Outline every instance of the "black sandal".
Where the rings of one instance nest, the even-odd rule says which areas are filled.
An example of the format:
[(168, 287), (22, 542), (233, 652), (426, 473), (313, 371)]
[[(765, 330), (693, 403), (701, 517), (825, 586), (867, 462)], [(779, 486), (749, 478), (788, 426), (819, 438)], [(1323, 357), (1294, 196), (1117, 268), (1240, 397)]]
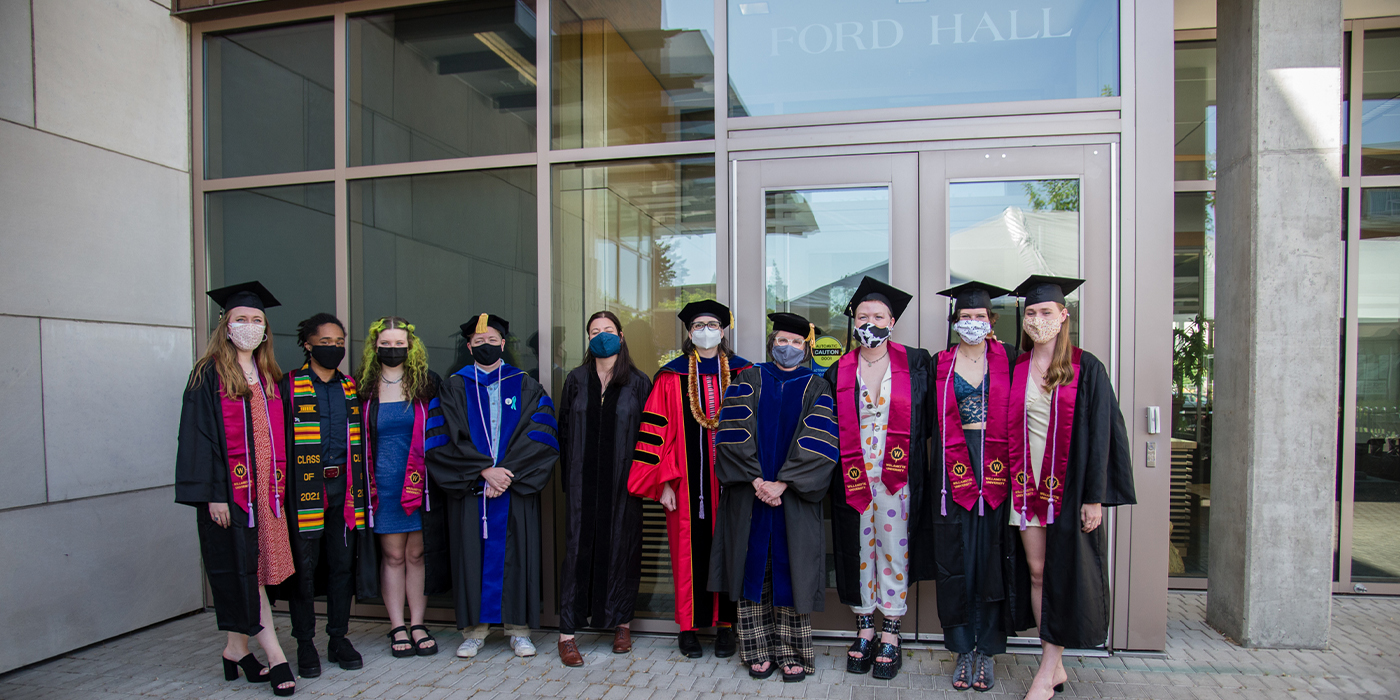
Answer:
[[(857, 652), (860, 656), (852, 656), (848, 653), (847, 662), (847, 673), (862, 674), (870, 672), (874, 657), (874, 640), (862, 638), (858, 636), (847, 652)], [(857, 614), (857, 630), (874, 629), (873, 614)]]
[(981, 653), (976, 653), (976, 678), (972, 684), (972, 688), (978, 692), (986, 692), (990, 690), (995, 686), (994, 661), (992, 657)]
[(789, 664), (785, 666), (791, 666), (800, 669), (794, 673), (790, 673), (784, 668), (782, 675), (782, 679), (784, 683), (789, 683), (802, 682), (807, 676), (805, 669), (801, 664)]
[[(400, 626), (392, 629), (386, 636), (391, 640), (391, 653), (394, 658), (403, 658), (415, 655), (414, 644), (411, 634), (406, 626)], [(396, 639), (396, 635), (401, 632), (407, 635), (408, 639), (400, 641)], [(410, 648), (402, 649), (396, 648), (402, 644), (408, 644)]]
[(763, 680), (771, 677), (777, 668), (777, 664), (770, 660), (768, 661), (759, 663), (768, 663), (768, 668), (764, 671), (755, 671), (753, 667), (760, 664), (751, 664), (748, 668), (748, 672), (751, 678), (758, 680)]
[[(881, 680), (890, 680), (896, 677), (902, 665), (902, 641), (898, 644), (883, 642), (879, 645), (879, 651), (874, 662), (872, 677)], [(885, 618), (882, 625), (882, 632), (893, 634), (899, 639), (901, 620)], [(892, 660), (887, 662), (880, 662), (877, 657), (884, 657)]]
[(226, 681), (236, 681), (239, 676), (239, 669), (241, 668), (249, 683), (255, 683), (266, 682), (268, 677), (268, 671), (256, 658), (251, 652), (235, 662), (221, 656)]
[[(952, 679), (952, 687), (958, 691), (965, 691), (972, 687), (971, 683), (973, 671), (975, 664), (975, 652), (958, 654), (957, 660)], [(960, 688), (958, 683), (963, 683)]]
[[(275, 696), (282, 697), (292, 696), (296, 692), (295, 678), (288, 663), (284, 662), (275, 666), (270, 669), (268, 676), (269, 681)], [(288, 682), (294, 683), (292, 686), (286, 688), (278, 687)]]
[[(416, 649), (415, 653), (419, 656), (424, 656), (435, 655), (438, 651), (438, 646), (433, 636), (424, 625), (415, 625), (410, 628), (410, 640)], [(425, 637), (415, 641), (412, 638), (412, 631), (417, 631), (424, 631)], [(432, 646), (424, 646), (430, 642)]]

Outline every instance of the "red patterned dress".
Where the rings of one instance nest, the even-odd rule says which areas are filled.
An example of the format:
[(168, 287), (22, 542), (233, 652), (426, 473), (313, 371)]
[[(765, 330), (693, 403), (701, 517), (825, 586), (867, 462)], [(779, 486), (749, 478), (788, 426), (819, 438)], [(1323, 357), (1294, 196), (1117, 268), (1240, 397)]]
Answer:
[(255, 455), (257, 492), (256, 505), (257, 510), (258, 564), (258, 583), (263, 586), (280, 584), (292, 575), (295, 569), (290, 547), (286, 518), (276, 517), (272, 511), (273, 497), (271, 490), (274, 483), (271, 472), (273, 461), (270, 426), (268, 416), (266, 398), (260, 383), (250, 382), (250, 396)]

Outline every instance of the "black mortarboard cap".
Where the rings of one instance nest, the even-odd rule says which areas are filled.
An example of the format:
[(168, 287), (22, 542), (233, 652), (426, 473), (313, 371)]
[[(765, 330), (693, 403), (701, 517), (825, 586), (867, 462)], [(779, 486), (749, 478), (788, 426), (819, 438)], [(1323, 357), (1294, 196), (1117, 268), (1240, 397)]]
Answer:
[(681, 309), (677, 316), (688, 327), (698, 316), (712, 316), (720, 322), (722, 328), (727, 328), (731, 325), (732, 317), (729, 307), (715, 300), (703, 300), (689, 303)]
[(469, 338), (473, 333), (483, 332), (488, 326), (497, 329), (503, 338), (508, 334), (509, 324), (505, 319), (493, 314), (480, 314), (470, 321), (461, 325), (460, 327), (463, 337)]
[(816, 332), (815, 326), (802, 316), (786, 312), (776, 312), (768, 314), (768, 318), (773, 322), (773, 331), (782, 331), (792, 333), (800, 336), (810, 343), (815, 341)]
[(1081, 279), (1040, 275), (1031, 275), (1014, 290), (1015, 295), (1025, 298), (1025, 307), (1049, 301), (1054, 301), (1064, 306), (1067, 295), (1079, 288), (1085, 281)]
[(248, 307), (263, 310), (274, 307), (280, 306), (280, 302), (258, 281), (251, 281), (207, 291), (207, 295), (225, 311), (237, 307)]
[(955, 299), (954, 313), (966, 309), (974, 309), (978, 308), (991, 309), (991, 300), (1011, 293), (1011, 291), (997, 286), (975, 281), (970, 281), (939, 292), (939, 295)]
[(845, 308), (844, 314), (854, 319), (857, 306), (864, 301), (879, 301), (887, 306), (895, 320), (898, 320), (914, 297), (909, 294), (869, 276), (865, 276)]

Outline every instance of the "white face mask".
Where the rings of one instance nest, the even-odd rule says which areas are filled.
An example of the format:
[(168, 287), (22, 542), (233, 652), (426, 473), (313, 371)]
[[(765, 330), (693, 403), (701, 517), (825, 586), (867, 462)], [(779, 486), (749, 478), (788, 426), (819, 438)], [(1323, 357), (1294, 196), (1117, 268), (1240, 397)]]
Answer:
[(1034, 343), (1041, 344), (1051, 341), (1057, 337), (1062, 327), (1062, 318), (1058, 316), (1049, 317), (1035, 316), (1025, 320), (1024, 325), (1026, 331)]
[(722, 338), (722, 330), (718, 329), (713, 329), (706, 328), (690, 332), (690, 338), (696, 347), (707, 350), (717, 347), (720, 343)]
[(985, 320), (961, 319), (954, 325), (954, 329), (966, 344), (975, 345), (981, 342), (987, 336), (991, 333), (992, 329), (991, 324)]
[(265, 326), (259, 324), (230, 322), (228, 336), (233, 344), (240, 350), (249, 351), (256, 349), (266, 337)]

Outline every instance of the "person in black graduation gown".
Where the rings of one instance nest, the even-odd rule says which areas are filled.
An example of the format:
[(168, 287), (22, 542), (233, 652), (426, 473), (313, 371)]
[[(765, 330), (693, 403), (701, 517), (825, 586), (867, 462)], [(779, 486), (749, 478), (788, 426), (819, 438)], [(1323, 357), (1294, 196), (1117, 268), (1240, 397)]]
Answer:
[[(838, 593), (842, 603), (850, 605), (857, 616), (858, 637), (848, 651), (847, 672), (872, 673), (878, 679), (894, 679), (903, 663), (899, 633), (903, 616), (908, 610), (908, 591), (913, 582), (934, 578), (933, 538), (929, 532), (927, 474), (931, 392), (933, 367), (927, 350), (905, 346), (889, 339), (895, 325), (913, 296), (868, 276), (863, 279), (844, 311), (853, 320), (859, 349), (845, 354), (824, 376), (835, 389), (841, 460), (831, 485), (833, 545)], [(874, 643), (874, 612), (878, 609), (884, 617), (879, 646)]]
[(1105, 365), (1091, 354), (1072, 345), (1065, 296), (1082, 284), (1082, 280), (1034, 275), (1017, 287), (1016, 294), (1024, 297), (1022, 353), (1013, 370), (1010, 450), (1011, 470), (1011, 524), (1019, 527), (1025, 558), (1017, 558), (1016, 628), (1038, 627), (1042, 642), (1043, 656), (1026, 698), (1044, 700), (1062, 688), (1067, 677), (1061, 660), (1064, 648), (1095, 648), (1107, 642), (1110, 604), (1106, 564), (1107, 534), (1102, 526), (1103, 508), (1136, 503), (1129, 444), (1125, 425)]
[(560, 580), (559, 656), (567, 667), (584, 664), (574, 636), (580, 626), (614, 630), (613, 653), (628, 653), (631, 649), (630, 624), (640, 583), (642, 532), (642, 500), (628, 492), (627, 483), (645, 401), (651, 390), (651, 380), (633, 365), (619, 319), (607, 310), (592, 314), (585, 328), (589, 340), (584, 362), (565, 377), (558, 409), (561, 481), (565, 497), (565, 554)]
[(446, 494), (451, 563), (457, 626), (467, 632), (456, 654), (464, 659), (478, 655), (492, 624), (503, 624), (516, 656), (533, 656), (536, 652), (529, 631), (539, 625), (542, 586), (540, 493), (552, 476), (559, 449), (553, 404), (541, 385), (522, 370), (502, 362), (509, 323), (497, 316), (483, 313), (461, 328), (475, 363), (462, 368), (443, 381), (439, 396), (445, 424), (439, 430), (446, 434), (448, 442), (427, 452), (428, 472)]
[[(296, 683), (275, 631), (266, 587), (282, 583), (295, 573), (288, 539), (285, 448), (281, 443), (285, 419), (275, 386), (283, 375), (275, 359), (265, 310), (280, 304), (259, 282), (249, 282), (210, 291), (209, 296), (225, 310), (212, 332), (205, 352), (191, 372), (183, 398), (177, 450), (175, 502), (194, 507), (202, 557), (213, 598), (218, 628), (228, 633), (221, 659), (226, 680), (237, 680), (240, 666), (250, 682), (270, 682), (276, 696), (293, 695)], [(248, 650), (248, 636), (256, 636), (272, 668), (264, 668)]]
[(996, 318), (991, 299), (1009, 294), (1009, 290), (973, 281), (938, 293), (955, 301), (949, 318), (958, 341), (935, 356), (935, 402), (931, 478), (941, 485), (932, 517), (936, 540), (937, 606), (947, 648), (958, 655), (951, 682), (954, 689), (988, 691), (995, 685), (994, 655), (1005, 653), (1011, 615), (1006, 610), (1011, 569), (1007, 564), (1015, 549), (1006, 523), (1009, 514), (1007, 452), (1011, 368), (1018, 353), (1012, 345), (997, 341), (992, 333)]
[(737, 605), (740, 654), (751, 677), (763, 680), (780, 668), (785, 682), (798, 682), (815, 672), (809, 613), (824, 610), (826, 578), (822, 505), (839, 455), (833, 400), (829, 384), (808, 367), (816, 328), (803, 317), (789, 313), (769, 314), (774, 329), (766, 341), (772, 361), (740, 371), (726, 393), (717, 434), (716, 474), (722, 486), (710, 561), (709, 590), (725, 593)]

